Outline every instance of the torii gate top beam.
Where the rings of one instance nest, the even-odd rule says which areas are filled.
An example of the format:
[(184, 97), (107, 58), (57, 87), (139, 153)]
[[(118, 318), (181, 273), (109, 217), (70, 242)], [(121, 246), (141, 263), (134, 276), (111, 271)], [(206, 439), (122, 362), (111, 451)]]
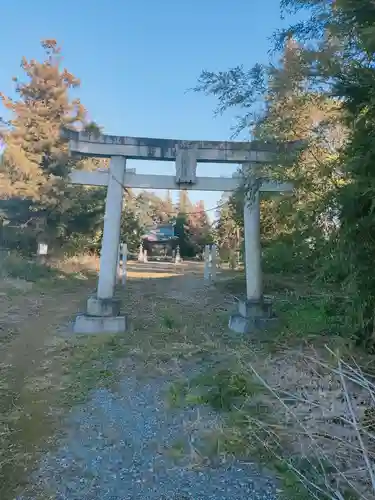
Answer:
[(168, 139), (146, 138), (106, 135), (89, 132), (80, 132), (64, 130), (62, 135), (69, 139), (69, 148), (71, 153), (83, 156), (96, 157), (102, 157), (123, 156), (129, 159), (175, 161), (179, 151), (184, 150), (194, 150), (196, 162), (231, 163), (265, 163), (272, 162), (279, 153), (284, 153), (294, 150), (296, 142), (284, 143), (254, 141), (248, 142), (226, 141), (188, 141)]

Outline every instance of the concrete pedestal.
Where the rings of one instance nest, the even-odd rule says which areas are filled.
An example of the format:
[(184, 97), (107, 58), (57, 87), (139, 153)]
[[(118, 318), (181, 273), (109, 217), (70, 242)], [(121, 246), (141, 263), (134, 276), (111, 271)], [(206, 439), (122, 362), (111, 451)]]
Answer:
[(272, 310), (272, 304), (270, 299), (265, 298), (255, 301), (256, 300), (239, 300), (238, 305), (238, 312), (230, 316), (228, 327), (233, 331), (244, 334), (245, 333), (250, 333), (257, 330), (265, 330), (273, 327), (278, 324), (278, 320)]
[(113, 299), (100, 299), (96, 297), (90, 297), (87, 302), (87, 312), (84, 314), (80, 314), (76, 317), (73, 328), (73, 332), (77, 334), (94, 334), (109, 333), (113, 334), (126, 332), (128, 325), (128, 321), (126, 315), (120, 315), (120, 301)]
[(120, 310), (121, 302), (116, 299), (100, 299), (94, 296), (90, 296), (87, 301), (87, 315), (97, 317), (108, 317), (117, 316), (120, 314)]

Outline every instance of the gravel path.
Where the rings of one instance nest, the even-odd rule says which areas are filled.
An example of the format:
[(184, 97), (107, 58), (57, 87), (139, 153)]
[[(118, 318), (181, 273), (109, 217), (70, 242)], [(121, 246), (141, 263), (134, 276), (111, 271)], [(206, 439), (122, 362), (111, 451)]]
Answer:
[(66, 422), (67, 431), (57, 450), (45, 456), (34, 478), (35, 482), (52, 492), (55, 500), (89, 500), (93, 499), (108, 500), (239, 500), (250, 499), (275, 500), (277, 496), (271, 479), (259, 472), (255, 466), (238, 462), (203, 466), (199, 469), (189, 467), (189, 459), (182, 459), (177, 463), (165, 449), (177, 441), (183, 444), (188, 451), (200, 445), (196, 443), (199, 430), (211, 427), (218, 417), (206, 408), (166, 409), (165, 404), (165, 394), (170, 382), (165, 376), (146, 382), (129, 375), (121, 384), (116, 394), (104, 389), (94, 392), (86, 405), (72, 410)]
[[(50, 494), (54, 500), (249, 500), (278, 500), (274, 480), (254, 465), (237, 461), (224, 464), (210, 464), (206, 461), (198, 467), (192, 467), (194, 455), (200, 446), (199, 436), (203, 430), (211, 430), (218, 424), (219, 416), (207, 407), (167, 408), (165, 403), (167, 390), (175, 377), (165, 374), (149, 379), (138, 379), (129, 366), (129, 375), (120, 383), (115, 392), (103, 389), (94, 391), (86, 404), (72, 409), (63, 426), (64, 431), (57, 448), (45, 456), (32, 480), (34, 484)], [(203, 307), (208, 296), (202, 277), (187, 273), (184, 277), (169, 279), (167, 288), (162, 280), (156, 280), (148, 284), (149, 290), (152, 284), (155, 297), (163, 300), (168, 297)], [(191, 365), (183, 370), (186, 376), (196, 374), (197, 367)], [(183, 452), (173, 457), (171, 452), (172, 447)], [(134, 283), (134, 287), (145, 288), (143, 283)], [(29, 496), (22, 496), (17, 500), (31, 500)]]

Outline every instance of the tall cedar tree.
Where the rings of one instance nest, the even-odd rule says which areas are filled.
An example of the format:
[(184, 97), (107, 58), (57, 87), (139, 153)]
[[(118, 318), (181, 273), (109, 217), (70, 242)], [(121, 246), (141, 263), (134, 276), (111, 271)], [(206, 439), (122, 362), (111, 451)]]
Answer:
[[(61, 52), (55, 40), (45, 40), (41, 42), (47, 56), (43, 62), (23, 58), (21, 66), (26, 75), (25, 82), (13, 77), (18, 96), (15, 100), (0, 94), (3, 104), (11, 114), (11, 120), (7, 124), (3, 121), (0, 138), (4, 144), (5, 149), (0, 170), (0, 195), (4, 218), (19, 226), (19, 231), (9, 238), (17, 241), (22, 236), (23, 241), (27, 238), (30, 249), (35, 249), (35, 241), (40, 235), (58, 246), (62, 243), (70, 243), (74, 245), (79, 241), (88, 249), (93, 239), (100, 237), (100, 229), (104, 206), (105, 190), (66, 184), (66, 178), (72, 167), (90, 169), (103, 166), (105, 162), (93, 159), (80, 160), (69, 158), (67, 143), (60, 135), (61, 127), (80, 128), (85, 126), (85, 110), (79, 100), (70, 100), (69, 91), (79, 86), (79, 80), (66, 69), (61, 69)], [(94, 123), (87, 126), (97, 128)], [(14, 207), (18, 207), (18, 213), (15, 212)]]
[(205, 210), (205, 205), (203, 200), (199, 200), (193, 207), (192, 211), (189, 215), (188, 220), (191, 236), (191, 240), (196, 252), (202, 251), (205, 244), (208, 244), (212, 242), (211, 233), (211, 229), (207, 214)]
[(50, 212), (62, 212), (68, 208), (70, 204), (64, 181), (74, 162), (69, 158), (67, 145), (60, 135), (61, 126), (70, 128), (84, 125), (85, 111), (79, 100), (69, 100), (69, 90), (79, 86), (79, 80), (66, 69), (60, 69), (61, 60), (60, 51), (55, 40), (43, 40), (42, 44), (47, 58), (42, 62), (23, 58), (21, 66), (26, 75), (26, 82), (14, 77), (18, 99), (13, 99), (0, 93), (5, 108), (12, 114), (10, 122), (2, 128), (0, 137), (5, 147), (3, 162), (0, 173), (0, 193), (3, 198), (15, 197), (33, 202), (35, 209), (45, 213), (46, 218)]
[(68, 93), (70, 89), (78, 87), (80, 83), (78, 79), (66, 69), (60, 70), (61, 57), (60, 50), (55, 40), (43, 40), (42, 45), (46, 53), (46, 60), (42, 62), (23, 59), (21, 65), (27, 76), (27, 81), (23, 82), (15, 77), (16, 89), (19, 99), (14, 100), (0, 93), (4, 105), (13, 115), (9, 126), (1, 131), (1, 138), (6, 146), (4, 157), (6, 172), (2, 172), (1, 179), (2, 193), (7, 196), (15, 195), (32, 199), (47, 207), (63, 202), (60, 179), (66, 176), (70, 166), (66, 144), (60, 137), (61, 126), (74, 127), (84, 123), (85, 111), (79, 100), (70, 101)]

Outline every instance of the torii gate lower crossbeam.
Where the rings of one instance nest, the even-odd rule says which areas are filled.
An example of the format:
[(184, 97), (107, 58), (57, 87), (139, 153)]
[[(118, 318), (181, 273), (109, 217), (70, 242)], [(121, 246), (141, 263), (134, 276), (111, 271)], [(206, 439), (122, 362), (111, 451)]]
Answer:
[[(77, 317), (74, 327), (76, 333), (122, 332), (127, 330), (127, 317), (120, 314), (119, 303), (114, 298), (116, 280), (117, 258), (124, 187), (160, 189), (199, 189), (232, 192), (243, 183), (242, 175), (236, 175), (231, 178), (213, 177), (196, 178), (196, 161), (218, 161), (232, 163), (237, 162), (242, 165), (242, 170), (255, 171), (254, 165), (270, 162), (277, 149), (272, 153), (269, 144), (263, 152), (258, 143), (252, 151), (252, 143), (206, 143), (201, 141), (188, 143), (180, 141), (130, 138), (113, 136), (92, 136), (88, 134), (75, 133), (70, 141), (70, 152), (86, 156), (110, 156), (110, 165), (108, 170), (98, 170), (93, 172), (73, 171), (70, 177), (71, 182), (75, 184), (98, 185), (107, 186), (107, 193), (98, 285), (96, 294), (88, 299), (86, 313)], [(265, 191), (276, 192), (285, 192), (293, 190), (290, 183), (277, 183), (262, 181), (250, 199), (246, 199), (244, 207), (246, 284), (246, 295), (239, 303), (238, 312), (230, 317), (229, 327), (238, 332), (248, 332), (260, 326), (272, 318), (271, 304), (264, 300), (262, 286), (260, 234), (260, 221), (259, 192)], [(136, 158), (144, 158), (147, 152), (151, 148), (153, 155), (148, 155), (148, 159), (163, 159), (176, 161), (176, 176), (140, 175), (133, 170), (126, 171), (126, 155)]]

